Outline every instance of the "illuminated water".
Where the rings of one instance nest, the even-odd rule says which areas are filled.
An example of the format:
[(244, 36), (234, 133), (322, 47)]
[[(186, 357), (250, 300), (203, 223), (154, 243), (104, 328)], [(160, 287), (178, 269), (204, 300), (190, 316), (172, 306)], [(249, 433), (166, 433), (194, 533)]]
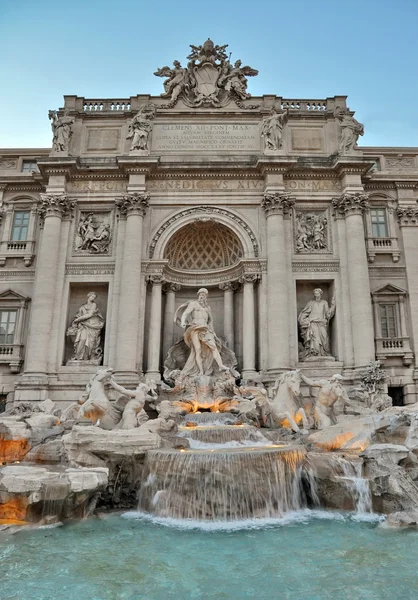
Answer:
[(0, 600), (223, 600), (415, 600), (418, 596), (418, 533), (406, 531), (401, 532), (378, 529), (375, 522), (355, 522), (351, 517), (328, 513), (312, 513), (306, 512), (287, 516), (283, 520), (224, 524), (216, 531), (216, 524), (206, 522), (200, 530), (191, 522), (182, 524), (182, 528), (173, 527), (173, 521), (153, 521), (132, 513), (122, 517), (114, 515), (106, 520), (93, 519), (57, 528), (0, 536)]

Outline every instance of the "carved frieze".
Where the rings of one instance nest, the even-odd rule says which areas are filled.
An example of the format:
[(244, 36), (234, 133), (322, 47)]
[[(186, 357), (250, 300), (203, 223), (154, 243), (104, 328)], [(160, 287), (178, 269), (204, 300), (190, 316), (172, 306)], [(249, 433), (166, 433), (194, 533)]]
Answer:
[(72, 180), (68, 182), (67, 187), (68, 191), (76, 192), (101, 193), (123, 192), (126, 191), (127, 182), (123, 180)]
[(92, 212), (82, 211), (79, 216), (79, 220), (75, 232), (74, 249), (74, 253), (78, 255), (103, 254), (110, 254), (112, 237), (111, 212), (100, 212), (96, 211)]
[(1, 158), (0, 156), (0, 169), (16, 169), (17, 167), (17, 159), (5, 158)]
[(326, 211), (298, 211), (295, 213), (294, 226), (294, 242), (295, 252), (301, 254), (317, 254), (330, 252), (329, 229), (328, 216)]
[(395, 157), (385, 157), (385, 163), (388, 170), (394, 170), (413, 169), (415, 165), (414, 162), (414, 157), (411, 156), (409, 157), (402, 156), (402, 154), (400, 154)]
[(147, 182), (147, 189), (151, 192), (172, 193), (173, 191), (180, 192), (193, 192), (197, 190), (201, 192), (210, 191), (236, 191), (240, 193), (245, 192), (261, 192), (264, 188), (264, 181), (261, 179), (240, 179), (230, 178), (226, 179), (215, 177), (209, 178), (190, 178), (184, 179), (180, 178), (166, 179), (149, 179)]

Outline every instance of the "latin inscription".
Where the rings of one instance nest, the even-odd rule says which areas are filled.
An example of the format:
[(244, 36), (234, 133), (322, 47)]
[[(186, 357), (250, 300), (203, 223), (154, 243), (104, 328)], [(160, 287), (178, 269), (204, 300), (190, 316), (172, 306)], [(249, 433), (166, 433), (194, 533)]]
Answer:
[(339, 179), (324, 179), (322, 180), (285, 180), (285, 184), (286, 188), (290, 191), (308, 191), (312, 192), (331, 191), (341, 191), (341, 185)]
[(68, 184), (68, 190), (75, 192), (121, 192), (126, 191), (126, 182), (121, 180), (107, 180), (102, 181), (88, 180), (87, 181), (83, 180), (84, 181), (70, 181)]
[(252, 180), (254, 179), (244, 180), (216, 179), (177, 179), (175, 180), (149, 180), (147, 183), (147, 190), (151, 191), (162, 192), (179, 191), (184, 192), (197, 190), (202, 191), (230, 190), (233, 191), (262, 191), (265, 183), (261, 180)]
[(231, 124), (155, 124), (152, 136), (152, 151), (159, 152), (168, 151), (249, 151), (260, 152), (260, 136), (258, 124)]

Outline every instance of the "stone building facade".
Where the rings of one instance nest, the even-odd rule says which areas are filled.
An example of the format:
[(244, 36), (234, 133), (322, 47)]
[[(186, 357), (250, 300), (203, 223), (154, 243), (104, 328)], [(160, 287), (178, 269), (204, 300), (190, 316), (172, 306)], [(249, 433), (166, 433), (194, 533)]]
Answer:
[[(63, 108), (50, 113), (54, 135), (52, 149), (0, 149), (0, 399), (69, 401), (77, 399), (98, 364), (111, 366), (121, 384), (133, 384), (141, 375), (161, 379), (167, 351), (183, 334), (173, 320), (176, 309), (203, 287), (207, 288), (216, 330), (235, 352), (242, 378), (270, 382), (285, 369), (301, 368), (313, 377), (342, 373), (348, 385), (356, 382), (363, 367), (377, 358), (387, 373), (389, 390), (399, 404), (418, 401), (418, 148), (362, 147), (356, 143), (363, 130), (341, 95), (325, 99), (287, 99), (274, 95), (249, 98), (247, 77), (258, 74), (253, 68), (230, 64), (224, 48), (208, 43), (193, 48), (187, 68), (178, 63), (155, 72), (166, 79), (162, 96), (137, 95), (126, 99), (90, 99), (66, 95)], [(329, 348), (325, 355), (308, 355), (298, 317), (318, 287), (334, 312), (327, 325)], [(89, 291), (99, 314), (93, 340), (75, 350), (74, 319), (86, 302)]]

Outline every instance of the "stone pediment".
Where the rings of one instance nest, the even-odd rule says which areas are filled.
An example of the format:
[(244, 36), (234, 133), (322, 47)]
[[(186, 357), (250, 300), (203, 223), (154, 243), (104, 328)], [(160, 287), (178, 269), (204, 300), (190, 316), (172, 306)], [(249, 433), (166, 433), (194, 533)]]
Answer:
[(26, 302), (30, 300), (30, 298), (23, 296), (20, 294), (10, 289), (9, 289), (1, 293), (0, 294), (0, 300), (3, 304), (6, 301), (17, 302)]
[(406, 295), (407, 291), (392, 284), (388, 284), (378, 289), (373, 292), (373, 295)]

